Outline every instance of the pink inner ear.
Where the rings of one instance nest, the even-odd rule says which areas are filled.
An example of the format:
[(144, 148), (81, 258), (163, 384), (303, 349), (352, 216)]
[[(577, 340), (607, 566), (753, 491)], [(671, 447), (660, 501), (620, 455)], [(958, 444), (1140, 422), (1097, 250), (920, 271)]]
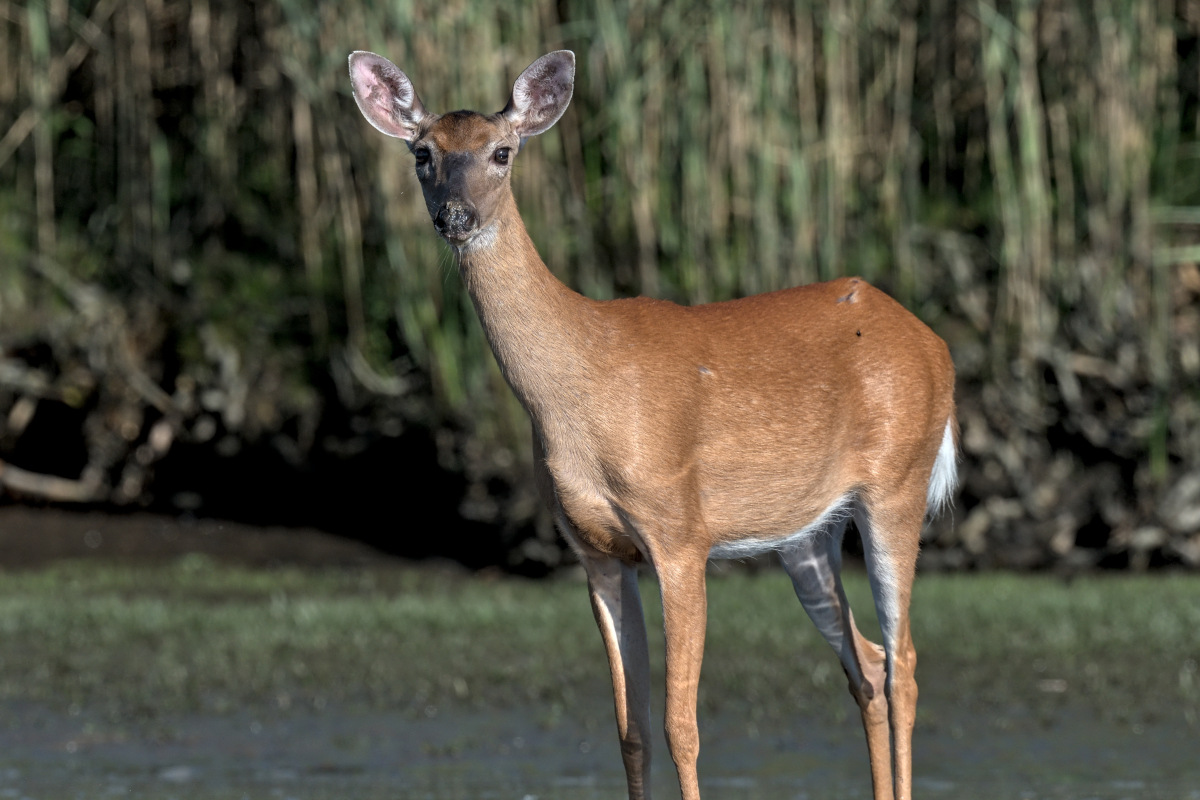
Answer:
[(350, 75), (356, 101), (365, 117), (379, 130), (389, 135), (411, 140), (416, 125), (423, 115), (413, 87), (405, 75), (386, 58), (363, 52), (352, 55)]
[(371, 94), (378, 82), (373, 72), (365, 58), (360, 58), (355, 61), (354, 68), (354, 78), (353, 82), (356, 89), (362, 94), (367, 95)]
[(503, 113), (513, 122), (522, 138), (539, 134), (550, 128), (561, 116), (570, 100), (573, 88), (574, 66), (574, 56), (568, 51), (556, 51), (539, 59), (529, 66), (515, 81), (509, 103)]
[(390, 111), (391, 99), (387, 82), (381, 78), (381, 70), (385, 67), (367, 58), (361, 58), (355, 61), (353, 82), (356, 90), (362, 100), (384, 112)]

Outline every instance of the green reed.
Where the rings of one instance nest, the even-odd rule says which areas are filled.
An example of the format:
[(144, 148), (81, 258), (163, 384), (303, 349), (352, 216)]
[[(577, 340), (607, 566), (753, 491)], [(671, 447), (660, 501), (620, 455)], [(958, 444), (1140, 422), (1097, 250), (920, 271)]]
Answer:
[[(1011, 384), (1037, 396), (1036, 365), (1079, 350), (1109, 361), (1128, 343), (1162, 397), (1184, 380), (1171, 327), (1171, 294), (1179, 264), (1191, 260), (1194, 225), (1154, 213), (1155, 204), (1189, 212), (1200, 202), (1186, 148), (1197, 137), (1195, 111), (1187, 112), (1177, 44), (1200, 24), (1166, 0), (946, 0), (923, 5), (864, 0), (776, 3), (539, 0), (516, 10), (478, 2), (360, 3), (318, 7), (289, 0), (255, 4), (129, 0), (0, 1), (0, 177), (6, 196), (4, 252), (9, 264), (38, 251), (125, 296), (162, 290), (189, 298), (238, 284), (231, 263), (275, 276), (225, 315), (202, 307), (191, 312), (243, 347), (235, 321), (269, 309), (267, 339), (317, 365), (350, 352), (362, 380), (379, 391), (406, 362), (430, 380), (434, 419), (464, 425), (491, 448), (524, 448), (521, 412), (500, 380), (447, 251), (430, 229), (407, 150), (362, 122), (349, 96), (345, 54), (361, 47), (386, 54), (407, 71), (430, 108), (499, 110), (519, 69), (550, 48), (571, 47), (579, 57), (575, 100), (560, 124), (522, 151), (513, 177), (519, 206), (546, 262), (563, 279), (594, 298), (643, 293), (689, 302), (718, 300), (852, 272), (881, 283), (959, 346), (986, 345), (988, 359), (960, 359), (971, 379)], [(4, 277), (0, 324), (19, 316), (36, 276)], [(70, 254), (81, 243), (96, 253), (100, 275), (83, 274)]]

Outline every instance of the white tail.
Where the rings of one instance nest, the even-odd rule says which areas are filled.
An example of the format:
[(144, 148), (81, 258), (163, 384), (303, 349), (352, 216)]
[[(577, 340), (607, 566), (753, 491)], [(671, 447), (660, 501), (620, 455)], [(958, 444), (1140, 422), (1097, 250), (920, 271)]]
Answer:
[[(911, 739), (917, 695), (908, 611), (923, 519), (948, 501), (955, 483), (954, 371), (945, 343), (896, 302), (856, 277), (691, 308), (645, 298), (595, 302), (568, 289), (548, 271), (528, 236), (512, 196), (509, 173), (523, 139), (548, 130), (564, 112), (572, 95), (575, 61), (570, 51), (556, 51), (537, 60), (518, 77), (505, 110), (489, 116), (464, 110), (441, 115), (427, 113), (408, 78), (387, 59), (360, 51), (349, 56), (354, 95), (363, 114), (379, 131), (407, 140), (435, 229), (451, 246), (501, 370), (532, 418), (539, 487), (587, 572), (592, 605), (607, 650), (630, 798), (649, 797), (649, 666), (635, 567), (650, 563), (659, 578), (665, 622), (667, 679), (666, 734), (685, 800), (698, 799), (696, 701), (706, 624), (705, 566), (708, 558), (778, 551), (801, 602), (841, 660), (866, 730), (876, 800), (911, 796)], [(858, 633), (839, 580), (841, 536), (850, 517), (860, 530), (884, 641), (882, 649)]]

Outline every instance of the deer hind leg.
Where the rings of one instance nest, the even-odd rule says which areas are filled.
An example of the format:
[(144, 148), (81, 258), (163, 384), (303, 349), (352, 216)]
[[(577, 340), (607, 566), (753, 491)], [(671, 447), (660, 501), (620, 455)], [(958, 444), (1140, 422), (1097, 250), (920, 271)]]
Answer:
[(915, 672), (917, 658), (911, 635), (909, 609), (925, 509), (924, 486), (920, 491), (911, 493), (911, 498), (899, 494), (891, 503), (873, 505), (870, 509), (856, 508), (854, 518), (862, 536), (867, 569), (883, 638), (887, 676), (885, 688), (888, 704), (895, 800), (910, 800), (912, 777), (912, 738), (918, 694)]
[(635, 567), (614, 558), (584, 555), (581, 559), (588, 577), (589, 592), (593, 611), (607, 651), (613, 686), (616, 717), (630, 800), (645, 800), (649, 799), (650, 749), (649, 660), (645, 625)]
[(838, 655), (848, 679), (850, 691), (860, 708), (867, 741), (875, 800), (892, 800), (892, 768), (884, 649), (861, 635), (856, 626), (840, 579), (842, 538), (846, 520), (840, 520), (829, 529), (781, 552), (781, 562), (792, 580), (797, 597), (820, 632)]

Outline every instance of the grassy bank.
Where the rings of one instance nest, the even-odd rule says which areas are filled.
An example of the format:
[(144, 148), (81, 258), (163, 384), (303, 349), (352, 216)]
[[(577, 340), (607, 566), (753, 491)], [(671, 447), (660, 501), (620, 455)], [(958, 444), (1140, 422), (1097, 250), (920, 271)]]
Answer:
[[(146, 717), (175, 712), (225, 713), (244, 708), (289, 710), (347, 703), (425, 713), (432, 707), (488, 708), (527, 705), (548, 719), (607, 692), (607, 676), (582, 581), (569, 579), (541, 582), (480, 578), (434, 570), (376, 569), (358, 571), (252, 570), (223, 566), (201, 557), (187, 557), (166, 568), (65, 563), (48, 569), (0, 574), (0, 702), (26, 701), (123, 717)], [(927, 721), (937, 724), (939, 708), (1013, 709), (1036, 716), (1068, 706), (1122, 722), (1184, 717), (1195, 727), (1200, 717), (1200, 580), (1183, 576), (1081, 578), (1068, 583), (1051, 576), (973, 575), (920, 577), (912, 620), (921, 660), (918, 674)], [(768, 718), (803, 712), (843, 715), (853, 712), (837, 663), (803, 615), (783, 574), (723, 575), (710, 579), (710, 625), (701, 695), (702, 708)], [(657, 686), (661, 688), (661, 618), (652, 581), (644, 585)], [(861, 619), (871, 616), (865, 578), (854, 572), (846, 582)]]

